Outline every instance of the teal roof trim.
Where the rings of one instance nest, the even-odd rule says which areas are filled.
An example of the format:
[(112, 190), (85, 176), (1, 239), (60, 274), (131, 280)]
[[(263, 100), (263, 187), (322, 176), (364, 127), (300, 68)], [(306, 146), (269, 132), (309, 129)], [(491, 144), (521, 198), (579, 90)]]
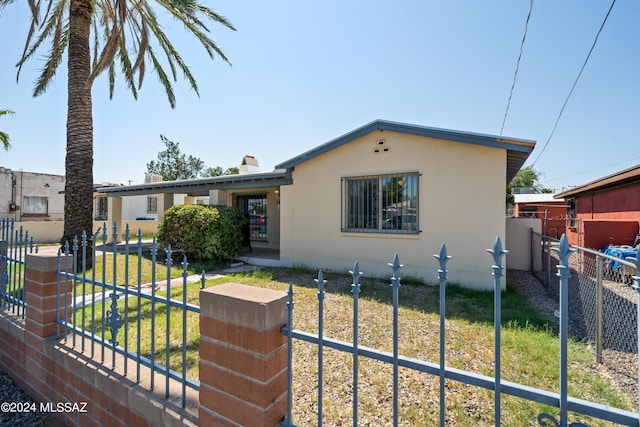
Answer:
[(276, 165), (276, 169), (290, 169), (301, 163), (311, 159), (349, 142), (375, 131), (390, 131), (407, 134), (440, 139), (505, 149), (507, 153), (507, 184), (511, 180), (522, 166), (532, 151), (535, 145), (535, 141), (522, 139), (444, 129), (382, 120), (376, 120), (286, 161)]

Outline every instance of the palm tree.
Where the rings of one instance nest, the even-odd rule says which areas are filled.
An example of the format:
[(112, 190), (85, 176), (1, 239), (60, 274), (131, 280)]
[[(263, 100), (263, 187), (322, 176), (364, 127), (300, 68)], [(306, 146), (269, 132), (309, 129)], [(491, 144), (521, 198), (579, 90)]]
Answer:
[[(47, 47), (46, 63), (35, 85), (34, 96), (43, 93), (52, 81), (66, 51), (68, 55), (68, 96), (65, 202), (65, 224), (61, 243), (66, 242), (86, 231), (90, 237), (92, 228), (93, 168), (93, 122), (91, 88), (96, 76), (107, 70), (111, 98), (115, 87), (117, 64), (132, 95), (136, 98), (143, 81), (148, 60), (165, 90), (171, 107), (176, 105), (171, 80), (175, 81), (177, 69), (181, 71), (193, 90), (198, 94), (196, 81), (181, 57), (162, 29), (150, 0), (27, 0), (31, 13), (31, 22), (22, 56), (17, 65), (19, 74), (24, 64), (38, 51)], [(227, 20), (196, 0), (156, 0), (159, 9), (163, 9), (182, 24), (200, 43), (212, 59), (216, 55), (228, 63), (227, 57), (208, 36), (209, 30), (206, 25), (212, 21), (230, 29), (236, 30)], [(0, 0), (1, 8), (17, 0)], [(159, 60), (164, 59), (168, 65), (163, 65)], [(160, 59), (155, 49), (162, 52)], [(169, 67), (170, 75), (164, 70)]]
[[(4, 132), (0, 131), (0, 144), (2, 144), (5, 150), (8, 150), (10, 146), (10, 139), (8, 134)], [(0, 110), (0, 116), (12, 114), (14, 114), (14, 112), (10, 110)]]

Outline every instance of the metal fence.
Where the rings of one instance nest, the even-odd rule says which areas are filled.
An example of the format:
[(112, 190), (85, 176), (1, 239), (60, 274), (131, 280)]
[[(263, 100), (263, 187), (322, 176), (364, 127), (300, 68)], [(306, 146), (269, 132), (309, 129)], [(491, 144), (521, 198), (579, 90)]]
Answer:
[[(188, 347), (194, 347), (188, 341), (188, 337), (198, 336), (187, 330), (198, 326), (200, 307), (188, 302), (189, 276), (186, 256), (179, 266), (180, 276), (176, 280), (180, 283), (172, 285), (172, 253), (170, 245), (166, 250), (166, 280), (157, 280), (158, 246), (154, 237), (152, 241), (143, 241), (141, 232), (132, 238), (127, 225), (123, 238), (123, 243), (119, 245), (116, 225), (114, 223), (111, 243), (107, 243), (106, 225), (88, 239), (85, 233), (79, 241), (76, 236), (70, 248), (68, 243), (58, 254), (58, 301), (71, 301), (71, 305), (58, 306), (57, 313), (58, 334), (76, 346), (78, 337), (83, 353), (87, 344), (84, 338), (88, 338), (91, 358), (98, 357), (101, 363), (110, 363), (105, 358), (105, 349), (111, 350), (111, 368), (116, 367), (116, 353), (124, 357), (124, 376), (128, 375), (128, 361), (133, 360), (136, 368), (135, 379), (140, 383), (142, 366), (150, 370), (150, 390), (156, 389), (155, 379), (156, 373), (164, 377), (165, 397), (169, 397), (170, 379), (178, 381), (182, 388), (182, 407), (186, 405), (186, 386), (198, 391), (200, 382), (187, 376), (188, 363), (197, 366), (198, 357), (189, 358)], [(143, 283), (143, 262), (146, 257), (150, 261), (150, 282)], [(197, 278), (198, 290), (204, 287), (205, 273)], [(72, 280), (71, 290), (61, 288), (60, 284)], [(80, 267), (77, 273), (72, 272), (74, 259)], [(93, 259), (93, 268), (87, 268), (87, 259)]]
[[(446, 396), (446, 381), (450, 380), (493, 391), (494, 399), (495, 425), (499, 426), (501, 422), (501, 399), (504, 394), (559, 408), (559, 422), (549, 413), (540, 413), (537, 418), (540, 425), (569, 426), (568, 411), (574, 412), (628, 426), (637, 426), (640, 414), (574, 398), (568, 397), (568, 362), (567, 355), (569, 312), (569, 284), (572, 268), (568, 266), (569, 255), (573, 252), (565, 238), (553, 250), (558, 254), (557, 273), (559, 294), (560, 340), (559, 393), (552, 392), (502, 380), (501, 375), (501, 278), (504, 274), (501, 259), (505, 252), (498, 238), (490, 251), (493, 258), (495, 347), (494, 352), (494, 378), (446, 366), (445, 329), (445, 298), (447, 278), (447, 263), (451, 257), (447, 255), (446, 247), (443, 243), (439, 254), (434, 256), (439, 264), (440, 299), (439, 306), (440, 327), (439, 364), (403, 356), (398, 353), (399, 302), (400, 282), (399, 271), (401, 267), (397, 253), (390, 266), (392, 270), (391, 287), (393, 302), (393, 352), (387, 352), (360, 345), (358, 340), (359, 322), (358, 305), (360, 289), (359, 279), (361, 274), (358, 263), (354, 263), (352, 288), (353, 304), (353, 342), (345, 342), (324, 336), (324, 278), (321, 270), (316, 281), (318, 286), (318, 333), (314, 334), (294, 329), (293, 320), (294, 303), (292, 286), (289, 287), (288, 324), (281, 332), (288, 337), (289, 353), (289, 372), (287, 416), (281, 426), (295, 426), (292, 416), (292, 403), (293, 339), (299, 340), (317, 345), (317, 356), (318, 360), (317, 375), (318, 393), (317, 398), (318, 426), (323, 426), (323, 354), (326, 348), (352, 354), (353, 381), (352, 386), (352, 425), (357, 426), (359, 422), (358, 399), (359, 360), (364, 357), (393, 365), (393, 425), (397, 426), (399, 422), (399, 366), (434, 376), (439, 378), (439, 407), (440, 425), (445, 426)], [(584, 425), (576, 422), (569, 424), (576, 427)], [(636, 356), (635, 367), (640, 366)]]
[(22, 226), (16, 229), (15, 219), (3, 218), (0, 223), (0, 306), (4, 309), (24, 318), (25, 312), (25, 276), (26, 264), (25, 260), (27, 253), (38, 252), (38, 246), (34, 244), (33, 237), (30, 237), (28, 231), (24, 230)]
[[(628, 260), (588, 248), (572, 245), (576, 253), (570, 260), (571, 276), (569, 280), (569, 318), (570, 332), (576, 339), (587, 339), (595, 343), (597, 361), (601, 364), (606, 356), (606, 350), (629, 354), (638, 354), (638, 301), (637, 290), (633, 288), (634, 278), (637, 274), (635, 264)], [(532, 250), (534, 273), (545, 287), (549, 296), (556, 298), (559, 294), (559, 281), (555, 273), (559, 260), (555, 249), (560, 244), (558, 240), (534, 232), (532, 240), (534, 246)]]

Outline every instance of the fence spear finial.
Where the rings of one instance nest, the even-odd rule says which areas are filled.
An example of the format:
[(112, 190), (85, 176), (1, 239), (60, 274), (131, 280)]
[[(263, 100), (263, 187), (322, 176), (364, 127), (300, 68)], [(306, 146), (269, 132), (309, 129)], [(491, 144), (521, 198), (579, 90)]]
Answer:
[(445, 243), (442, 243), (439, 254), (434, 254), (433, 257), (437, 259), (439, 263), (439, 267), (438, 274), (439, 280), (447, 280), (447, 272), (446, 265), (449, 260), (454, 257), (447, 255), (446, 247)]

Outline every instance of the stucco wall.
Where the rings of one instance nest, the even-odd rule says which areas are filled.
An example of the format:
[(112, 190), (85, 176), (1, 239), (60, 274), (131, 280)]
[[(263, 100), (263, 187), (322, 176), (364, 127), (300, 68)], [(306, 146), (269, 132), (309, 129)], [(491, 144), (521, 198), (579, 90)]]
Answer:
[[(414, 276), (430, 283), (436, 281), (438, 264), (432, 255), (438, 253), (442, 243), (446, 242), (448, 253), (455, 258), (449, 262), (449, 281), (477, 288), (491, 288), (490, 256), (485, 251), (491, 247), (498, 235), (504, 241), (505, 232), (504, 201), (506, 166), (506, 150), (415, 136), (386, 131), (371, 133), (296, 166), (293, 173), (294, 185), (282, 190), (282, 210), (281, 259), (291, 260), (293, 264), (347, 271), (358, 259), (361, 271), (370, 276), (388, 276), (390, 272), (387, 262), (391, 262), (395, 252), (399, 253), (401, 263), (406, 266), (400, 271), (403, 276)], [(421, 232), (416, 235), (341, 232), (341, 177), (403, 172), (419, 172), (419, 224)], [(373, 153), (379, 139), (385, 139), (389, 152)]]
[[(14, 218), (18, 220), (28, 215), (23, 207), (24, 197), (45, 197), (48, 201), (48, 216), (39, 216), (33, 220), (61, 220), (64, 216), (64, 195), (60, 193), (64, 188), (64, 176), (21, 171), (15, 171), (0, 167), (0, 216), (6, 218)], [(18, 210), (13, 211), (9, 208), (11, 204), (18, 206)]]
[(508, 263), (510, 269), (531, 271), (531, 253), (532, 247), (531, 240), (532, 236), (531, 234), (532, 228), (536, 233), (541, 233), (541, 221), (536, 218), (506, 218), (506, 238), (504, 248), (509, 251), (505, 257)]

